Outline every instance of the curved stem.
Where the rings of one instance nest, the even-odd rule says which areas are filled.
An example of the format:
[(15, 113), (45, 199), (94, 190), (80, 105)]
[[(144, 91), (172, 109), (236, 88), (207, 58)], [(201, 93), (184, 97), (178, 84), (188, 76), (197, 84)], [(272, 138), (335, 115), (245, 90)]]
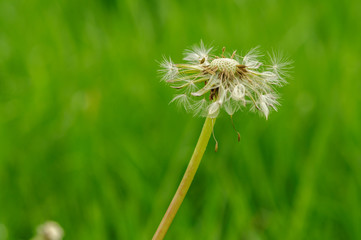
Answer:
[(186, 170), (182, 180), (162, 220), (158, 227), (158, 228), (152, 239), (153, 240), (159, 240), (163, 239), (177, 212), (180, 206), (183, 201), (188, 190), (192, 182), (201, 160), (208, 144), (209, 139), (212, 133), (215, 122), (216, 119), (207, 117), (203, 127), (199, 138), (191, 159)]

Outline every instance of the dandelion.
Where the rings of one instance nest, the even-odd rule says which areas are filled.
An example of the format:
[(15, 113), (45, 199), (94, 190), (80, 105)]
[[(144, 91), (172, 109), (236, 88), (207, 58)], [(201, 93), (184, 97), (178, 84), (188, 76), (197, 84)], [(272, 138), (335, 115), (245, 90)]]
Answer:
[[(269, 54), (269, 58), (270, 64), (266, 64), (261, 60), (263, 56), (257, 48), (252, 49), (244, 56), (239, 55), (234, 51), (230, 54), (225, 53), (225, 47), (223, 47), (220, 57), (212, 54), (213, 47), (207, 48), (202, 41), (200, 45), (185, 51), (184, 63), (175, 64), (170, 58), (164, 58), (161, 67), (162, 79), (178, 91), (176, 96), (171, 101), (171, 103), (175, 102), (182, 107), (188, 112), (192, 112), (194, 116), (204, 116), (206, 119), (202, 131), (195, 149), (182, 180), (152, 240), (163, 239), (188, 190), (196, 172), (209, 140), (212, 133), (216, 143), (216, 152), (218, 148), (218, 143), (215, 139), (213, 129), (216, 119), (222, 111), (226, 112), (231, 118), (232, 124), (235, 130), (232, 116), (238, 111), (242, 109), (247, 108), (253, 111), (257, 111), (267, 119), (272, 110), (277, 111), (278, 101), (278, 95), (275, 88), (283, 85), (286, 81), (290, 67), (290, 62), (281, 56), (275, 53)], [(240, 135), (237, 131), (238, 137), (238, 141), (240, 141)]]
[[(163, 80), (167, 82), (174, 88), (180, 90), (172, 102), (182, 101), (179, 104), (183, 106), (186, 110), (202, 116), (216, 118), (223, 108), (227, 114), (232, 115), (237, 111), (243, 108), (256, 109), (267, 119), (271, 110), (277, 110), (275, 106), (278, 105), (278, 96), (275, 91), (275, 87), (281, 86), (286, 82), (287, 72), (290, 63), (281, 57), (274, 53), (269, 56), (271, 65), (264, 64), (260, 59), (262, 56), (257, 48), (252, 49), (244, 56), (237, 55), (235, 50), (231, 55), (225, 55), (225, 48), (223, 48), (221, 56), (212, 55), (212, 48), (206, 48), (202, 42), (200, 47), (195, 47), (190, 50), (186, 50), (184, 59), (186, 63), (178, 64), (174, 64), (171, 59), (165, 59), (161, 64), (163, 76)], [(207, 104), (199, 104), (199, 102), (203, 102), (208, 99)]]
[(37, 230), (37, 235), (32, 239), (35, 240), (62, 240), (63, 238), (64, 232), (60, 225), (56, 222), (52, 221), (48, 221), (38, 227)]

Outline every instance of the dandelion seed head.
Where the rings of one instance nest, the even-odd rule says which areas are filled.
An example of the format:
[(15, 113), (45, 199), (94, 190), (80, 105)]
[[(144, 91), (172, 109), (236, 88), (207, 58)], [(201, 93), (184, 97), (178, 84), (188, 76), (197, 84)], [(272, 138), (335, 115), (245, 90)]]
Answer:
[(171, 102), (176, 102), (187, 110), (197, 116), (217, 117), (222, 109), (228, 114), (232, 115), (236, 112), (248, 106), (252, 110), (258, 111), (268, 119), (271, 110), (277, 110), (278, 97), (274, 89), (285, 83), (288, 76), (287, 71), (290, 67), (290, 62), (283, 57), (274, 53), (270, 54), (270, 64), (261, 61), (262, 56), (258, 47), (250, 50), (245, 56), (237, 56), (234, 51), (231, 57), (224, 57), (224, 47), (221, 56), (214, 56), (212, 53), (212, 48), (208, 48), (201, 42), (200, 46), (193, 47), (191, 50), (186, 50), (184, 59), (187, 63), (174, 64), (170, 59), (166, 59), (161, 63), (163, 79), (180, 92)]

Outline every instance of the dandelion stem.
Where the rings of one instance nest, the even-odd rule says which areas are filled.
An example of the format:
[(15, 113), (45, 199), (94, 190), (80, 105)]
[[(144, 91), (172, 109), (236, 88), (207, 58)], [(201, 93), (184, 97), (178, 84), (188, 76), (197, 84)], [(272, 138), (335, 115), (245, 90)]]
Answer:
[(153, 240), (161, 240), (163, 239), (177, 212), (184, 199), (187, 192), (192, 182), (201, 160), (208, 144), (216, 119), (207, 117), (193, 154), (180, 184), (158, 228), (152, 239)]

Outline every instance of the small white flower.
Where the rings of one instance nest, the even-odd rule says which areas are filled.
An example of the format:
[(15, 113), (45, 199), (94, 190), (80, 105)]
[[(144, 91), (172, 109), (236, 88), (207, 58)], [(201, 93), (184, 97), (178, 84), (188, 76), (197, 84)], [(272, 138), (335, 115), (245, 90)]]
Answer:
[(271, 109), (277, 110), (275, 105), (278, 105), (277, 98), (274, 88), (285, 83), (290, 62), (275, 54), (270, 55), (271, 65), (264, 64), (259, 60), (262, 56), (256, 47), (243, 56), (236, 55), (235, 51), (230, 57), (224, 57), (224, 47), (222, 53), (219, 57), (211, 55), (212, 48), (206, 48), (202, 41), (199, 47), (195, 47), (191, 50), (186, 50), (184, 59), (188, 63), (175, 64), (169, 59), (165, 59), (161, 64), (163, 76), (164, 80), (169, 83), (180, 92), (171, 102), (176, 102), (195, 115), (206, 116), (213, 118), (217, 117), (221, 109), (224, 109), (229, 115), (233, 115), (237, 111), (249, 105), (251, 109), (260, 111), (267, 119)]
[(60, 240), (63, 238), (64, 234), (64, 232), (60, 225), (56, 222), (52, 221), (48, 221), (41, 225), (37, 228), (37, 236), (32, 240)]

